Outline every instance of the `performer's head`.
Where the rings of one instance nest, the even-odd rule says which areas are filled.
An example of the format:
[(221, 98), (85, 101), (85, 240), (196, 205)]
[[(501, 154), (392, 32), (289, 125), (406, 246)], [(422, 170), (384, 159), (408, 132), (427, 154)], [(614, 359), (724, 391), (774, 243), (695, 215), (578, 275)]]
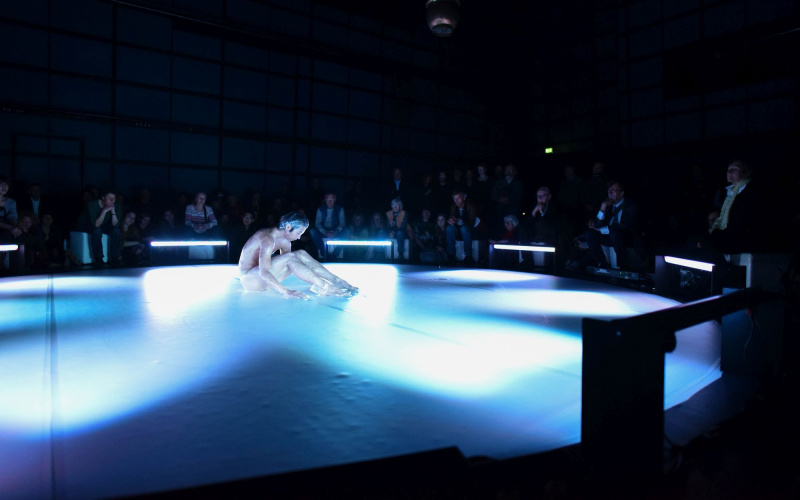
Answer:
[(296, 239), (300, 237), (309, 225), (308, 219), (304, 213), (296, 211), (285, 214), (281, 217), (278, 228), (284, 230), (287, 235), (297, 235)]

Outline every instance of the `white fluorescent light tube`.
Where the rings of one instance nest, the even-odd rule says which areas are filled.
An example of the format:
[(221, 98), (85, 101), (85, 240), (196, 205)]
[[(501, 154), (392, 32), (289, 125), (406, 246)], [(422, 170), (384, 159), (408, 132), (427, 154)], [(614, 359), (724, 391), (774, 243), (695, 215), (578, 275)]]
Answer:
[(514, 245), (500, 244), (496, 244), (492, 246), (499, 250), (516, 250), (536, 252), (542, 252), (555, 253), (555, 247), (543, 246), (532, 246)]
[(332, 246), (336, 245), (359, 246), (391, 246), (391, 241), (381, 240), (327, 240), (325, 243)]
[(0, 251), (14, 251), (18, 250), (19, 246), (16, 244), (3, 244), (5, 245), (0, 245)]
[(149, 244), (153, 247), (171, 247), (194, 246), (224, 246), (229, 243), (226, 241), (213, 240), (205, 241), (153, 241)]
[(680, 258), (669, 256), (664, 257), (665, 262), (681, 266), (702, 270), (710, 272), (713, 271), (714, 265), (715, 264), (697, 261)]

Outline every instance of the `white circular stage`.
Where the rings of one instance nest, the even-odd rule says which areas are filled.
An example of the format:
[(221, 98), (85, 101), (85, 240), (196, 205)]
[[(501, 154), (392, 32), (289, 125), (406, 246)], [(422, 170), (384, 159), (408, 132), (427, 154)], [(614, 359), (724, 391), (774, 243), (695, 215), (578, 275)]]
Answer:
[[(354, 298), (315, 297), (307, 301), (285, 299), (272, 292), (244, 292), (234, 266), (194, 266), (111, 270), (2, 279), (0, 288), (0, 498), (93, 498), (138, 494), (381, 458), (453, 446), (465, 455), (507, 458), (552, 450), (580, 442), (581, 318), (621, 318), (677, 305), (670, 299), (601, 284), (542, 275), (498, 271), (367, 264), (326, 264), (328, 268), (362, 290)], [(720, 335), (717, 325), (705, 324), (678, 333), (678, 348), (666, 357), (665, 409), (680, 403), (719, 377)], [(285, 284), (307, 292), (308, 285), (292, 277)]]

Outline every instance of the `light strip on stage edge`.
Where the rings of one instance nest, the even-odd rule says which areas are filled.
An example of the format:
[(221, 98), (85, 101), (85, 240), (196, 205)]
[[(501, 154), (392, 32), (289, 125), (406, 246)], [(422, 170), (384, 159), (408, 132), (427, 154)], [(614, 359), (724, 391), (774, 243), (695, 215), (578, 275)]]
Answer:
[(680, 258), (669, 256), (664, 257), (665, 262), (677, 265), (696, 269), (705, 271), (712, 272), (715, 264), (697, 261)]
[(149, 244), (153, 247), (172, 247), (195, 246), (224, 246), (228, 244), (228, 241), (210, 240), (208, 241), (153, 241)]
[(4, 245), (0, 245), (0, 251), (14, 251), (18, 250), (19, 246), (15, 244), (6, 244)]
[(385, 240), (327, 240), (325, 244), (332, 246), (338, 245), (345, 246), (391, 246), (391, 241)]
[(496, 244), (492, 246), (499, 250), (515, 250), (537, 252), (542, 252), (555, 253), (555, 247), (543, 246), (534, 246), (514, 245), (500, 244)]

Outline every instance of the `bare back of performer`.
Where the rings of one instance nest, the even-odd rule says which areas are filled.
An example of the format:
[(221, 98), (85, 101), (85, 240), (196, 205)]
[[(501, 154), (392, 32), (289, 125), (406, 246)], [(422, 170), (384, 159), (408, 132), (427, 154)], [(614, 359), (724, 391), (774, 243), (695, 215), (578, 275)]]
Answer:
[(259, 230), (248, 239), (243, 248), (239, 262), (240, 280), (245, 289), (249, 291), (257, 291), (271, 289), (281, 293), (284, 297), (308, 299), (308, 295), (296, 290), (290, 290), (280, 283), (290, 275), (293, 275), (312, 285), (311, 290), (321, 296), (337, 296), (348, 297), (357, 293), (358, 289), (327, 270), (306, 252), (302, 250), (291, 251), (291, 242), (299, 239), (309, 225), (308, 219), (301, 212), (293, 212), (282, 216), (278, 227)]

